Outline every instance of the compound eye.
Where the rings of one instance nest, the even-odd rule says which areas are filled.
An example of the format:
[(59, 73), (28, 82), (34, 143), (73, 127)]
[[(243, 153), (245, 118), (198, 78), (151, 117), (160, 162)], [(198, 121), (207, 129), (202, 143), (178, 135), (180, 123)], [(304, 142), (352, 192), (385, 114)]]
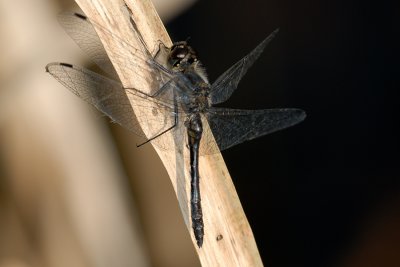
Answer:
[(175, 48), (172, 52), (171, 58), (172, 57), (174, 59), (182, 59), (186, 57), (184, 56), (186, 56), (188, 52), (186, 48), (182, 46), (179, 46)]

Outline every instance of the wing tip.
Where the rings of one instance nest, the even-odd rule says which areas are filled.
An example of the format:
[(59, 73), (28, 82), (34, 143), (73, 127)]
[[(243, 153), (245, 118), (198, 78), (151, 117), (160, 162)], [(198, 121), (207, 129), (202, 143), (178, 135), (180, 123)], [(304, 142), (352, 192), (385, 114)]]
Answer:
[(78, 19), (87, 20), (87, 17), (85, 15), (78, 13), (74, 12), (73, 14), (74, 16), (80, 18)]
[(300, 109), (297, 109), (299, 121), (300, 122), (306, 119), (307, 115), (307, 114), (304, 110)]
[(88, 18), (84, 15), (76, 12), (70, 11), (63, 11), (57, 15), (57, 18), (60, 24), (64, 26), (65, 25), (69, 25), (67, 24), (71, 23), (71, 18), (85, 21), (88, 21)]
[(280, 29), (281, 28), (278, 28), (276, 29), (266, 37), (262, 43), (264, 47), (275, 38), (275, 36), (279, 33)]
[(52, 66), (61, 66), (70, 68), (74, 68), (74, 66), (72, 64), (60, 62), (54, 62), (47, 64), (45, 67), (45, 71), (49, 73), (50, 73), (50, 70)]
[(293, 126), (300, 123), (306, 119), (307, 115), (307, 114), (304, 110), (295, 108), (294, 109), (290, 109), (293, 117), (292, 124), (289, 126), (287, 127)]
[(59, 65), (71, 68), (73, 68), (73, 65), (68, 63), (59, 63)]

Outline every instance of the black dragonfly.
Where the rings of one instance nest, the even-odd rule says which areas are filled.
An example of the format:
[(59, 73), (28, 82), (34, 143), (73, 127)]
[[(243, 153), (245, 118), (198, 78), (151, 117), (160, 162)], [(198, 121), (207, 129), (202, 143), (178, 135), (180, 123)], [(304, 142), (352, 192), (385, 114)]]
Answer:
[[(277, 29), (261, 42), (257, 47), (222, 74), (213, 84), (209, 83), (205, 70), (198, 58), (194, 49), (184, 41), (174, 43), (170, 48), (160, 42), (152, 54), (147, 47), (131, 16), (129, 18), (132, 30), (139, 41), (139, 47), (120, 37), (113, 34), (104, 27), (80, 14), (74, 13), (64, 13), (58, 16), (61, 25), (74, 40), (109, 77), (104, 76), (84, 68), (65, 63), (49, 63), (45, 70), (72, 92), (94, 106), (117, 123), (144, 138), (143, 144), (150, 142), (161, 149), (174, 149), (179, 152), (175, 141), (179, 140), (190, 149), (191, 198), (191, 210), (192, 226), (198, 247), (202, 247), (204, 230), (199, 183), (199, 156), (218, 152), (238, 144), (294, 125), (305, 119), (306, 115), (303, 110), (290, 108), (278, 109), (247, 110), (212, 107), (226, 101), (236, 89), (240, 80), (277, 33)], [(126, 55), (113, 54), (115, 59), (119, 65), (132, 70), (136, 84), (129, 88), (123, 86), (119, 81), (115, 70), (94, 28), (117, 39), (119, 43), (129, 48), (132, 57), (128, 61)], [(137, 68), (144, 72), (136, 72)]]

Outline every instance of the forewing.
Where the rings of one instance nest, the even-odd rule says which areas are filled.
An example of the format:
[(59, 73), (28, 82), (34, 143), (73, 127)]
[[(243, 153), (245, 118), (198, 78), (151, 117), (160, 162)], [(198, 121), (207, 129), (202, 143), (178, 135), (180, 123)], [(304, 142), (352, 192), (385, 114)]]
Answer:
[(119, 36), (113, 33), (108, 29), (95, 21), (91, 20), (92, 25), (99, 34), (103, 35), (107, 35), (111, 38), (107, 43), (107, 51), (115, 66), (125, 71), (119, 72), (120, 75), (127, 75), (124, 77), (119, 77), (124, 81), (130, 81), (124, 84), (125, 88), (134, 88), (146, 94), (151, 95), (155, 94), (164, 84), (178, 75), (170, 70), (165, 66), (156, 61), (143, 42), (140, 34), (133, 26), (129, 24), (131, 29), (136, 37), (134, 41), (128, 38)]
[(250, 53), (235, 64), (226, 71), (212, 84), (211, 89), (210, 96), (212, 104), (216, 104), (224, 102), (229, 98), (236, 89), (240, 81), (247, 71), (253, 64), (261, 54), (266, 46), (275, 36), (279, 31), (278, 29), (273, 32), (266, 38), (254, 49)]
[[(132, 89), (127, 91), (123, 88), (121, 83), (115, 81), (86, 69), (68, 64), (62, 63), (51, 63), (46, 66), (46, 70), (56, 79), (73, 93), (94, 106), (117, 123), (138, 135), (146, 139), (150, 138), (160, 133), (173, 125), (177, 114), (174, 109), (173, 101), (163, 101), (163, 99), (152, 98)], [(171, 149), (169, 143), (159, 141), (154, 143), (164, 149)], [(135, 115), (132, 104), (136, 106), (139, 112)], [(163, 97), (169, 97), (173, 94), (167, 94), (167, 90)], [(140, 126), (144, 125), (144, 131)]]
[[(306, 116), (305, 111), (298, 109), (276, 109), (254, 110), (246, 110), (219, 108), (211, 108), (206, 114), (208, 123), (217, 144), (220, 150), (223, 150), (246, 141), (292, 126), (304, 120)], [(207, 132), (204, 136), (204, 142), (208, 142)], [(206, 148), (202, 154), (207, 154), (207, 150)]]
[[(91, 21), (83, 15), (75, 13), (70, 13), (66, 12), (59, 15), (59, 22), (70, 36), (91, 59), (95, 63), (113, 78), (118, 77), (105, 49), (104, 48), (96, 31), (109, 36), (114, 41), (108, 42), (109, 48), (107, 51), (111, 54), (115, 64), (121, 68), (125, 69), (124, 73), (135, 73), (135, 79), (126, 78), (131, 82), (125, 87), (133, 88), (147, 94), (152, 95), (168, 81), (176, 75), (155, 60), (151, 54), (144, 45), (139, 41), (135, 45), (130, 41), (115, 34), (95, 21)], [(131, 26), (131, 29), (139, 38), (140, 34)]]
[(76, 43), (90, 58), (93, 62), (114, 79), (118, 79), (118, 76), (94, 28), (87, 18), (83, 15), (76, 13), (64, 12), (58, 15), (58, 20), (59, 22), (66, 32)]

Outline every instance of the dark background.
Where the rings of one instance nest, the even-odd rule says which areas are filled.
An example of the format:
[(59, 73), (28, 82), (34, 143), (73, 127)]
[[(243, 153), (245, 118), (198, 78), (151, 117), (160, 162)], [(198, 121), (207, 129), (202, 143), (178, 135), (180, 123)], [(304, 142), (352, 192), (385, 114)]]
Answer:
[[(393, 237), (388, 248), (399, 247), (400, 222), (394, 229), (398, 233), (395, 239), (392, 228), (386, 227), (387, 223), (399, 219), (398, 208), (400, 203), (398, 121), (399, 71), (397, 54), (399, 33), (395, 6), (388, 1), (200, 1), (183, 15), (165, 26), (175, 41), (191, 37), (190, 42), (207, 68), (211, 81), (247, 53), (277, 27), (281, 31), (241, 82), (239, 88), (225, 106), (239, 108), (295, 107), (304, 109), (308, 116), (304, 122), (294, 127), (227, 150), (223, 154), (253, 230), (265, 266), (328, 266), (349, 264), (358, 252), (369, 254), (369, 246), (379, 246), (370, 235)], [(389, 259), (390, 265), (397, 259)]]

